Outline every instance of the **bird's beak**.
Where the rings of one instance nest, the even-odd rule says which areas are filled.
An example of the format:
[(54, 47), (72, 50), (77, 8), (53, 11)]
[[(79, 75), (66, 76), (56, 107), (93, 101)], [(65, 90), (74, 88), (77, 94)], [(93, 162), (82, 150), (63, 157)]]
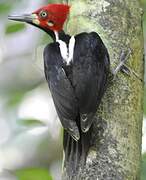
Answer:
[(18, 21), (22, 22), (26, 22), (27, 23), (39, 25), (40, 21), (39, 23), (38, 16), (35, 14), (25, 14), (23, 15), (9, 15), (8, 18), (10, 20)]

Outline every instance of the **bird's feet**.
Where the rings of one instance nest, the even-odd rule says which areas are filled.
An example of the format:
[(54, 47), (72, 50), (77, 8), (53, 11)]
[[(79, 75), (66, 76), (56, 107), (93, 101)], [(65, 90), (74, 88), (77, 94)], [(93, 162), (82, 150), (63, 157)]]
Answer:
[(113, 70), (112, 69), (112, 74), (115, 80), (117, 73), (118, 75), (119, 70), (120, 71), (125, 74), (129, 76), (132, 74), (133, 75), (138, 79), (143, 82), (143, 81), (135, 71), (126, 65), (126, 63), (132, 53), (131, 49), (130, 48), (126, 51), (122, 51), (120, 57), (120, 61), (116, 68)]
[(122, 51), (120, 57), (120, 61), (117, 67), (113, 70), (112, 71), (113, 76), (116, 77), (117, 73), (120, 71), (128, 75), (130, 75), (130, 68), (125, 64), (126, 62), (129, 58), (132, 52), (131, 53), (131, 49), (126, 50), (128, 51)]

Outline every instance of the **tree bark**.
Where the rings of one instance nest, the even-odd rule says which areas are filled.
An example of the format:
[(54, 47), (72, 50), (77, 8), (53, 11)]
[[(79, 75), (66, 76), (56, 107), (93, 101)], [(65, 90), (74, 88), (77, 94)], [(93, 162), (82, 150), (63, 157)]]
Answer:
[(127, 49), (131, 49), (132, 53), (127, 63), (133, 73), (129, 76), (120, 72), (114, 80), (110, 80), (109, 85), (96, 116), (96, 120), (93, 125), (92, 140), (92, 145), (89, 150), (84, 168), (80, 167), (78, 169), (78, 174), (70, 176), (65, 166), (63, 170), (63, 180), (72, 180), (70, 179), (78, 180), (84, 179), (85, 180), (140, 180), (141, 152), (142, 125), (143, 113), (143, 97), (144, 83), (139, 79), (143, 79), (144, 74), (143, 47), (142, 20), (142, 11), (138, 0), (129, 0), (131, 1), (123, 0), (69, 0), (68, 3), (71, 4), (71, 14), (67, 26), (67, 32), (70, 34), (77, 34), (81, 32), (89, 32), (94, 31), (98, 33), (104, 42), (110, 54), (111, 68), (115, 68), (119, 62), (120, 56), (122, 51), (126, 51)]

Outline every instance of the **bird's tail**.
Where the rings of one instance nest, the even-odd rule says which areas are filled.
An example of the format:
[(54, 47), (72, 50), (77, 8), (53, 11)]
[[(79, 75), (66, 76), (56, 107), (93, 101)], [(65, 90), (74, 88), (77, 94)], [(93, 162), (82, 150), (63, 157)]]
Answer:
[[(65, 156), (64, 163), (65, 169), (66, 167), (67, 174), (72, 176), (73, 174), (77, 174), (79, 167), (83, 168), (84, 164), (85, 166), (87, 154), (89, 150), (91, 137), (92, 125), (88, 132), (84, 133), (81, 130), (80, 126), (78, 124), (80, 135), (80, 139), (77, 141), (76, 141), (70, 136), (66, 130), (64, 130), (64, 142), (63, 144), (64, 148), (64, 152)], [(80, 122), (79, 120), (78, 122)], [(72, 180), (72, 177), (71, 178)]]

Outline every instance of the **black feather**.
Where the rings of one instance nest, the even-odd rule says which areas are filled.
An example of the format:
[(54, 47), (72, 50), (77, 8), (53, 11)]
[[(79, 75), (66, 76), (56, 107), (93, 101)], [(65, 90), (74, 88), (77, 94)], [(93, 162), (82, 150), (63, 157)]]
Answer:
[[(109, 57), (107, 50), (98, 34), (94, 32), (90, 33), (82, 33), (75, 36), (75, 45), (74, 52), (73, 61), (68, 67), (64, 62), (62, 58), (60, 53), (59, 44), (55, 42), (49, 45), (45, 48), (44, 55), (44, 59), (45, 75), (51, 92), (58, 115), (65, 130), (64, 133), (64, 146), (66, 162), (65, 166), (69, 168), (67, 163), (72, 164), (70, 171), (75, 172), (77, 167), (80, 163), (82, 166), (85, 162), (85, 158), (87, 153), (90, 146), (90, 142), (92, 129), (91, 126), (97, 109), (100, 103), (104, 93), (106, 89), (107, 80), (110, 66)], [(61, 34), (62, 39), (68, 44), (70, 36)]]

